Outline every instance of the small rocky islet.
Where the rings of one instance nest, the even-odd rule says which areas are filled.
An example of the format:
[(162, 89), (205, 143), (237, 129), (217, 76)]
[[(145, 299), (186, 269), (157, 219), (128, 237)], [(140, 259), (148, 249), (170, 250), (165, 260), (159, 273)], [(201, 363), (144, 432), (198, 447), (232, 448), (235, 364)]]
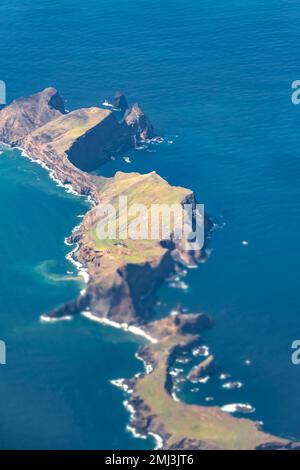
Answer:
[[(92, 205), (79, 227), (75, 229), (67, 241), (75, 246), (71, 257), (83, 267), (87, 275), (87, 287), (78, 297), (42, 315), (50, 320), (77, 314), (86, 311), (96, 318), (133, 328), (138, 328), (151, 342), (139, 350), (139, 357), (145, 362), (146, 372), (122, 384), (129, 394), (128, 405), (131, 411), (131, 427), (139, 435), (151, 434), (158, 436), (162, 449), (300, 449), (300, 444), (264, 433), (259, 424), (247, 419), (233, 417), (219, 407), (190, 405), (174, 400), (170, 363), (186, 348), (196, 351), (195, 356), (204, 356), (199, 364), (191, 369), (188, 377), (194, 384), (215, 371), (214, 358), (200, 345), (200, 333), (213, 325), (211, 319), (204, 314), (183, 313), (179, 311), (162, 319), (154, 321), (152, 313), (157, 300), (156, 293), (159, 286), (173, 273), (187, 266), (195, 265), (202, 260), (202, 252), (186, 252), (179, 241), (165, 244), (163, 240), (123, 240), (119, 244), (97, 239), (95, 229), (98, 221), (97, 206), (100, 202), (110, 203), (121, 195), (127, 196), (131, 203), (138, 202), (150, 207), (153, 202), (182, 205), (188, 202), (196, 206), (196, 198), (192, 191), (186, 188), (172, 186), (155, 172), (147, 174), (117, 172), (114, 177), (108, 178), (91, 174), (115, 155), (137, 147), (152, 139), (157, 142), (161, 141), (149, 119), (137, 103), (130, 107), (123, 93), (117, 91), (112, 107), (123, 113), (123, 118), (118, 120), (112, 110), (98, 107), (84, 108), (68, 112), (65, 108), (64, 101), (56, 89), (48, 88), (27, 98), (17, 99), (0, 111), (0, 142), (12, 147), (18, 147), (30, 158), (45, 167), (56, 181), (89, 198)], [(212, 227), (212, 221), (205, 215), (204, 222), (206, 236)], [(228, 382), (227, 386), (231, 389), (239, 388), (239, 382)], [(181, 359), (182, 363), (187, 363), (189, 359)]]

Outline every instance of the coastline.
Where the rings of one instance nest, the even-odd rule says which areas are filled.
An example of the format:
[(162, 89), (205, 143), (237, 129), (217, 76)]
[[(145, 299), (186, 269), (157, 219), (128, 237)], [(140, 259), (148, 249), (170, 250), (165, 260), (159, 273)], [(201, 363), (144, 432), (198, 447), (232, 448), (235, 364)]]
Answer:
[[(80, 314), (87, 319), (116, 329), (120, 329), (136, 336), (139, 336), (154, 344), (159, 341), (140, 328), (134, 326), (130, 326), (125, 323), (121, 324), (105, 318), (98, 317), (87, 311), (84, 311)], [(48, 172), (49, 178), (54, 182), (56, 186), (62, 188), (68, 193), (79, 197), (83, 197), (93, 206), (97, 204), (92, 200), (91, 196), (85, 196), (75, 191), (71, 185), (65, 185), (54, 176), (54, 170), (50, 169), (45, 163), (38, 159), (34, 159), (27, 154), (25, 150), (19, 147), (12, 147), (1, 142), (0, 145), (11, 151), (16, 148), (20, 153), (20, 155), (39, 165)], [(76, 267), (79, 276), (83, 277), (85, 284), (88, 284), (89, 276), (87, 272), (87, 268), (84, 268), (83, 264), (76, 260), (73, 255), (78, 251), (79, 247), (77, 243), (70, 243), (67, 236), (63, 241), (66, 246), (74, 246), (74, 248), (64, 257)], [(72, 321), (74, 316), (68, 315), (58, 318), (56, 318), (45, 315), (40, 315), (40, 321), (44, 323), (54, 323), (62, 321)], [(149, 431), (148, 436), (151, 436), (155, 442), (154, 450), (158, 450), (163, 448), (163, 439), (159, 434)], [(133, 406), (129, 404), (128, 400), (124, 400), (123, 404), (129, 415), (129, 421), (132, 421), (136, 412)], [(125, 429), (138, 439), (146, 439), (147, 435), (143, 435), (137, 432), (134, 427), (128, 424)], [(143, 363), (146, 375), (153, 371), (151, 364), (147, 364), (145, 360), (136, 353), (136, 357)], [(110, 382), (114, 385), (122, 389), (126, 394), (130, 392), (126, 384), (118, 385), (117, 382), (126, 379), (117, 379)], [(73, 228), (71, 233), (73, 233), (81, 227), (82, 223)], [(136, 379), (140, 373), (135, 374)]]
[[(163, 448), (164, 442), (163, 437), (157, 433), (149, 431), (144, 434), (139, 433), (133, 424), (137, 411), (134, 407), (129, 401), (129, 399), (124, 399), (123, 404), (129, 415), (129, 423), (126, 427), (127, 431), (131, 433), (135, 438), (142, 439), (146, 439), (148, 435), (153, 438), (155, 442), (155, 446), (154, 450), (158, 450)], [(139, 372), (134, 375), (133, 379), (127, 379), (123, 378), (110, 380), (110, 383), (116, 387), (121, 389), (123, 392), (129, 396), (134, 392), (134, 389), (129, 387), (128, 381), (132, 380), (136, 380), (140, 377), (144, 375), (149, 375), (153, 370), (153, 366), (149, 363), (137, 352), (134, 356), (143, 363), (144, 368), (144, 372)]]
[[(123, 331), (131, 333), (137, 336), (141, 336), (154, 346), (158, 343), (158, 339), (153, 337), (137, 326), (130, 326), (126, 323), (119, 323), (93, 314), (89, 311), (81, 311), (80, 314), (87, 319), (113, 328), (122, 329)], [(75, 196), (83, 196), (92, 206), (96, 206), (96, 202), (92, 200), (91, 196), (86, 196), (75, 191), (70, 184), (64, 184), (55, 177), (55, 170), (48, 167), (44, 162), (39, 159), (32, 158), (22, 147), (14, 147), (1, 143), (7, 150), (17, 149), (20, 153), (20, 155), (39, 165), (46, 170), (50, 179), (54, 182), (56, 186), (65, 190), (66, 192)], [(164, 448), (165, 439), (159, 434), (148, 429), (145, 436), (138, 432), (133, 424), (137, 411), (132, 404), (128, 400), (124, 400), (123, 404), (129, 413), (129, 423), (126, 428), (136, 438), (146, 438), (147, 435), (153, 437), (155, 442), (155, 450)], [(90, 278), (87, 271), (83, 264), (73, 257), (80, 247), (78, 243), (71, 243), (68, 241), (69, 237), (65, 237), (64, 242), (66, 246), (74, 246), (71, 251), (64, 257), (73, 264), (87, 286)], [(61, 321), (72, 321), (73, 315), (65, 315), (60, 317), (56, 317), (45, 315), (40, 315), (40, 321), (44, 323), (53, 323)], [(144, 368), (144, 372), (135, 374), (134, 379), (137, 380), (141, 377), (150, 375), (153, 371), (153, 366), (149, 363), (141, 356), (137, 352), (136, 357), (143, 362)], [(110, 383), (121, 388), (124, 392), (130, 394), (130, 389), (119, 380), (123, 379), (118, 379)], [(82, 227), (82, 222), (72, 229), (72, 234)], [(188, 265), (185, 267), (189, 269), (199, 267), (197, 265)], [(172, 400), (176, 403), (183, 403), (176, 399), (171, 393)], [(227, 410), (225, 413), (229, 414)]]
[[(148, 346), (143, 347), (137, 357), (143, 358), (146, 372), (136, 375), (131, 399), (125, 402), (131, 413), (131, 421), (135, 421), (135, 432), (141, 434), (139, 430), (155, 437), (158, 447), (181, 449), (196, 448), (240, 449), (289, 448), (298, 444), (260, 432), (253, 421), (230, 416), (219, 407), (206, 407), (199, 405), (189, 405), (174, 399), (169, 389), (170, 382), (169, 365), (175, 351), (199, 340), (200, 331), (210, 327), (213, 322), (203, 313), (170, 315), (162, 319), (151, 322), (150, 311), (154, 306), (155, 289), (180, 265), (195, 269), (201, 261), (203, 252), (187, 252), (182, 249), (182, 243), (164, 246), (161, 239), (156, 245), (135, 244), (104, 246), (93, 240), (92, 231), (97, 220), (95, 206), (85, 217), (85, 221), (72, 230), (72, 236), (64, 240), (67, 246), (76, 245), (65, 257), (74, 265), (88, 287), (75, 299), (41, 316), (41, 321), (68, 320), (77, 313), (91, 320), (130, 332), (143, 337), (148, 341)], [(134, 201), (142, 193), (147, 203), (154, 201), (159, 193), (161, 200), (183, 205), (187, 200), (196, 205), (196, 199), (192, 190), (178, 186), (172, 186), (154, 171), (147, 174), (118, 172), (113, 178), (95, 180), (84, 166), (91, 164), (86, 159), (86, 150), (90, 151), (89, 157), (99, 158), (99, 139), (113, 146), (132, 135), (141, 138), (145, 132), (154, 132), (151, 123), (137, 106), (132, 107), (129, 121), (125, 122), (126, 136), (120, 134), (120, 126), (113, 116), (109, 115), (110, 135), (105, 129), (103, 137), (103, 121), (108, 116), (98, 108), (79, 109), (66, 115), (59, 109), (53, 109), (50, 104), (52, 97), (60, 97), (55, 89), (49, 88), (29, 98), (24, 103), (30, 107), (30, 112), (24, 116), (23, 109), (24, 101), (15, 101), (3, 111), (2, 130), (4, 139), (11, 144), (10, 149), (16, 148), (25, 157), (44, 168), (56, 185), (77, 196), (83, 196), (94, 206), (98, 204), (100, 189), (102, 199), (115, 197), (128, 191)], [(197, 366), (198, 379), (209, 365), (207, 360)], [(206, 236), (213, 227), (213, 222), (206, 216), (204, 222)], [(15, 107), (20, 114), (15, 128), (11, 130), (10, 121), (15, 115)], [(84, 127), (77, 125), (83, 117), (86, 123)], [(41, 101), (40, 109), (37, 114), (36, 100)], [(139, 125), (146, 119), (146, 126), (143, 130)], [(147, 333), (141, 326), (147, 324)], [(178, 428), (179, 421), (185, 424)], [(93, 163), (99, 166), (99, 159)]]
[[(49, 168), (44, 162), (38, 159), (35, 159), (28, 155), (25, 150), (20, 147), (13, 147), (0, 141), (0, 147), (3, 147), (5, 150), (12, 151), (15, 149), (19, 151), (21, 156), (28, 159), (33, 163), (37, 164), (47, 171), (49, 179), (54, 182), (56, 186), (77, 197), (84, 197), (87, 202), (92, 206), (96, 204), (89, 195), (87, 196), (79, 193), (73, 189), (72, 185), (68, 184), (64, 184), (54, 176), (54, 170)], [(65, 258), (74, 265), (78, 272), (78, 276), (82, 277), (85, 284), (88, 284), (90, 278), (87, 271), (83, 264), (76, 260), (73, 255), (77, 252), (78, 248), (79, 248), (77, 243), (69, 243), (68, 240), (69, 237), (65, 237), (64, 244), (68, 246), (75, 246), (70, 252), (66, 254)], [(71, 321), (73, 318), (70, 314), (63, 317), (57, 318), (52, 317), (45, 315), (40, 315), (40, 321), (45, 322)], [(72, 234), (81, 227), (82, 223), (81, 223), (72, 229)], [(81, 294), (85, 293), (81, 290)]]
[[(63, 189), (68, 193), (79, 197), (83, 197), (92, 205), (97, 204), (92, 200), (91, 196), (85, 196), (75, 191), (72, 187), (72, 185), (64, 184), (54, 176), (54, 170), (49, 168), (44, 162), (38, 159), (35, 159), (28, 155), (25, 150), (20, 147), (13, 147), (0, 141), (0, 146), (3, 146), (7, 150), (12, 151), (15, 149), (19, 151), (21, 156), (27, 158), (32, 162), (37, 164), (47, 171), (50, 179), (59, 187)], [(144, 338), (148, 341), (155, 344), (158, 340), (152, 337), (139, 327), (131, 326), (125, 323), (121, 324), (105, 318), (98, 317), (90, 312), (84, 311), (80, 314), (89, 320), (119, 329)], [(68, 246), (74, 246), (74, 248), (64, 257), (74, 265), (78, 272), (78, 275), (82, 277), (85, 283), (88, 284), (90, 277), (88, 274), (87, 270), (82, 263), (75, 259), (73, 255), (78, 251), (79, 247), (77, 243), (70, 243), (68, 240), (69, 237), (65, 237), (64, 244)], [(40, 319), (44, 322), (54, 322), (66, 320), (71, 320), (73, 316), (67, 316), (59, 318), (55, 318), (45, 315), (41, 315)], [(72, 234), (82, 227), (82, 222), (72, 229)]]
[[(39, 159), (34, 158), (27, 153), (22, 147), (16, 146), (10, 146), (0, 141), (0, 146), (3, 146), (12, 151), (15, 149), (19, 151), (21, 156), (27, 158), (33, 163), (37, 164), (47, 171), (50, 179), (54, 182), (56, 186), (61, 188), (65, 190), (69, 194), (79, 197), (83, 197), (92, 207), (96, 206), (96, 201), (89, 195), (80, 194), (79, 192), (75, 190), (72, 184), (65, 184), (60, 181), (55, 175), (55, 170), (50, 168), (46, 163)], [(78, 228), (79, 228), (81, 224), (79, 226), (75, 226), (72, 233)]]
[(131, 326), (125, 323), (120, 324), (122, 323), (115, 322), (106, 318), (96, 316), (89, 311), (84, 311), (79, 314), (92, 321), (99, 323), (103, 325), (110, 326), (114, 328), (124, 330), (122, 331), (128, 332), (137, 336), (140, 336), (144, 338), (148, 341), (153, 344), (155, 344), (159, 341), (157, 339), (146, 333), (143, 329), (133, 326)]

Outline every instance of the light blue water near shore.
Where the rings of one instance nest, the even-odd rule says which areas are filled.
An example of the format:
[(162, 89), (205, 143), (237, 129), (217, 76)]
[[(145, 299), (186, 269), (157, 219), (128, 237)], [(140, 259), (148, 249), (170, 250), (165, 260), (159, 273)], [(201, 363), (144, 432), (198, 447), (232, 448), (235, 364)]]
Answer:
[[(300, 15), (298, 1), (222, 1), (141, 1), (113, 2), (68, 0), (14, 1), (2, 0), (0, 7), (0, 78), (6, 80), (10, 100), (50, 85), (56, 86), (68, 100), (67, 107), (95, 105), (121, 87), (132, 101), (139, 100), (158, 128), (172, 144), (165, 143), (155, 148), (156, 152), (139, 151), (130, 154), (133, 164), (119, 163), (124, 171), (148, 171), (155, 169), (172, 183), (191, 187), (206, 208), (225, 227), (214, 234), (211, 244), (213, 251), (208, 263), (188, 274), (189, 291), (185, 293), (162, 288), (162, 297), (170, 306), (180, 299), (191, 309), (209, 312), (216, 321), (216, 327), (204, 337), (223, 369), (246, 385), (242, 390), (224, 392), (217, 382), (207, 383), (199, 394), (184, 392), (186, 400), (202, 403), (205, 395), (214, 395), (216, 403), (249, 402), (257, 409), (253, 417), (264, 421), (266, 431), (300, 439), (298, 404), (300, 389), (300, 368), (290, 364), (290, 344), (300, 335), (299, 266), (299, 135), (300, 109), (290, 103), (290, 85), (300, 74), (296, 47), (300, 38)], [(38, 321), (40, 312), (75, 295), (81, 287), (75, 282), (44, 277), (46, 273), (64, 275), (71, 268), (64, 258), (67, 250), (62, 241), (78, 221), (77, 215), (84, 211), (83, 201), (56, 188), (41, 169), (16, 156), (1, 158), (1, 218), (0, 245), (2, 249), (0, 276), (1, 288), (0, 337), (8, 343), (8, 365), (0, 369), (0, 447), (119, 448), (151, 447), (152, 443), (132, 438), (125, 430), (128, 416), (122, 405), (123, 394), (108, 383), (111, 378), (129, 376), (141, 369), (141, 364), (133, 358), (138, 345), (133, 337), (81, 320), (42, 326)], [(110, 174), (117, 168), (109, 164), (101, 173)], [(253, 362), (249, 367), (243, 363), (248, 357)], [(242, 246), (242, 240), (249, 240), (249, 246)]]
[[(0, 282), (1, 286), (0, 336), (7, 344), (7, 365), (0, 367), (0, 448), (24, 448), (28, 449), (63, 448), (145, 448), (145, 442), (133, 438), (125, 429), (128, 422), (128, 415), (123, 406), (120, 391), (109, 382), (113, 379), (125, 376), (130, 377), (142, 368), (142, 364), (134, 356), (139, 342), (130, 335), (96, 324), (78, 316), (74, 320), (55, 323), (40, 323), (39, 316), (53, 307), (78, 295), (82, 284), (78, 282), (76, 268), (64, 258), (70, 250), (62, 241), (81, 220), (76, 217), (85, 212), (88, 206), (81, 198), (69, 195), (50, 180), (45, 170), (14, 152), (9, 151), (0, 157), (0, 173), (1, 189), (0, 212), (2, 221)], [(148, 446), (153, 445), (150, 439)]]

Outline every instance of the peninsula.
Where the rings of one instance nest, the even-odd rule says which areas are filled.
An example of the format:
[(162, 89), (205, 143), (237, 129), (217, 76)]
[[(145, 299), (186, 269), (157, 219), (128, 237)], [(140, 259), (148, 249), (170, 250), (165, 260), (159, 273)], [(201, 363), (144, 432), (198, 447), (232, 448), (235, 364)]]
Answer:
[[(92, 206), (84, 218), (80, 227), (76, 228), (68, 239), (68, 243), (75, 246), (71, 257), (84, 268), (88, 276), (87, 288), (76, 298), (43, 314), (44, 319), (55, 319), (84, 312), (97, 319), (138, 329), (151, 341), (138, 352), (146, 366), (146, 372), (129, 381), (123, 381), (122, 385), (128, 394), (128, 405), (131, 410), (131, 426), (137, 434), (144, 435), (151, 433), (158, 436), (162, 448), (191, 449), (285, 449), (300, 448), (296, 443), (264, 433), (255, 421), (235, 418), (217, 407), (188, 405), (174, 400), (172, 396), (172, 378), (169, 372), (170, 365), (182, 348), (187, 349), (198, 343), (200, 333), (213, 324), (205, 314), (184, 314), (180, 311), (163, 319), (154, 321), (152, 316), (158, 288), (170, 274), (184, 267), (197, 264), (203, 253), (184, 251), (179, 240), (168, 242), (164, 240), (124, 240), (120, 241), (100, 240), (96, 235), (98, 216), (97, 207), (100, 202), (112, 203), (121, 195), (126, 195), (131, 203), (142, 203), (148, 208), (155, 202), (170, 204), (196, 204), (196, 197), (190, 189), (172, 186), (155, 172), (145, 174), (117, 172), (113, 178), (105, 178), (92, 173), (113, 156), (156, 136), (154, 128), (148, 118), (137, 104), (130, 107), (121, 92), (115, 95), (114, 106), (124, 113), (123, 119), (118, 120), (113, 111), (97, 107), (78, 109), (67, 113), (62, 98), (54, 88), (48, 88), (28, 98), (18, 99), (0, 111), (0, 141), (10, 146), (22, 149), (26, 155), (46, 168), (57, 181), (90, 199)], [(204, 363), (191, 372), (192, 376), (201, 375), (204, 369), (210, 374), (214, 361), (210, 356)], [(207, 236), (212, 226), (209, 217), (205, 216), (203, 223)]]

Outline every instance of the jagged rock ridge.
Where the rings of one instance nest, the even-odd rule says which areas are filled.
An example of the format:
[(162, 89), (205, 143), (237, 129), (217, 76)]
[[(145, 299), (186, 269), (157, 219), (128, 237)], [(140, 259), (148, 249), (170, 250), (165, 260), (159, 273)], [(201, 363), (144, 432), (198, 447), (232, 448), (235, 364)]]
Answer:
[(64, 102), (55, 88), (48, 88), (27, 98), (20, 98), (14, 101), (8, 106), (1, 110), (0, 119), (0, 141), (11, 145), (14, 144), (19, 144), (21, 140), (34, 130), (65, 113)]
[(125, 122), (130, 128), (134, 137), (139, 141), (145, 141), (153, 138), (156, 134), (154, 128), (146, 114), (145, 114), (137, 103), (127, 110), (125, 117)]
[[(148, 208), (153, 202), (185, 204), (188, 200), (195, 205), (195, 198), (190, 190), (172, 187), (154, 172), (148, 175), (130, 174), (117, 174), (113, 179), (106, 179), (89, 174), (85, 170), (93, 170), (107, 160), (112, 152), (117, 152), (133, 144), (132, 137), (138, 139), (146, 137), (148, 132), (154, 132), (152, 124), (137, 105), (133, 107), (123, 122), (118, 122), (111, 111), (95, 107), (79, 109), (66, 114), (62, 99), (55, 89), (50, 88), (28, 98), (17, 100), (0, 112), (0, 137), (7, 143), (21, 146), (32, 158), (41, 162), (51, 170), (54, 177), (64, 184), (70, 184), (77, 192), (90, 196), (96, 204), (102, 201), (112, 202), (121, 195), (127, 195), (130, 202), (144, 203)], [(53, 310), (50, 315), (61, 316), (71, 312), (80, 311), (83, 305), (92, 309), (94, 314), (118, 321), (137, 323), (143, 321), (153, 306), (157, 288), (170, 272), (175, 269), (177, 263), (187, 264), (197, 262), (202, 253), (188, 253), (182, 247), (180, 242), (163, 244), (163, 240), (126, 240), (122, 243), (101, 244), (95, 236), (95, 227), (97, 223), (97, 207), (87, 214), (80, 230), (71, 237), (70, 241), (78, 243), (79, 249), (75, 256), (89, 270), (90, 280), (84, 298), (78, 298), (63, 306)], [(14, 120), (14, 128), (9, 127)]]

